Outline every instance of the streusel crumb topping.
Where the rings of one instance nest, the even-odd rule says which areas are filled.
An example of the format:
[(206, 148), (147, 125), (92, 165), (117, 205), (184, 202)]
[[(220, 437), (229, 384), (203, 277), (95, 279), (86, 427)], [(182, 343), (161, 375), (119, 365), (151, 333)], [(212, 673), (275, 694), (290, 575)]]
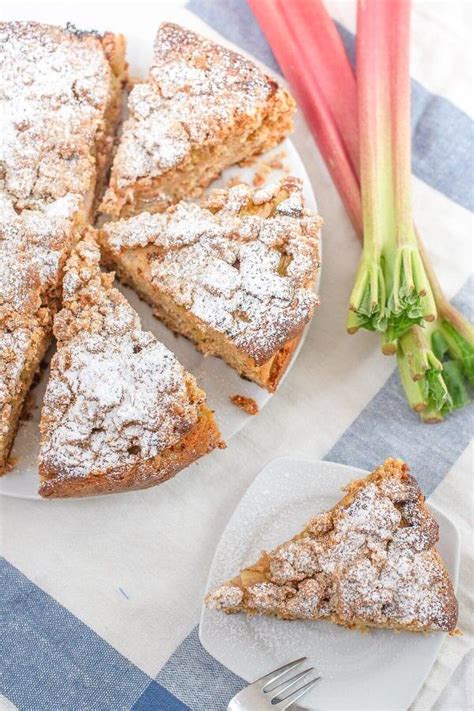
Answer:
[(230, 613), (243, 609), (249, 612), (274, 614), (291, 619), (297, 618), (308, 619), (332, 618), (341, 623), (382, 626), (410, 626), (426, 629), (453, 630), (456, 623), (457, 607), (451, 583), (434, 546), (438, 539), (438, 526), (423, 504), (423, 498), (416, 482), (408, 473), (408, 467), (398, 460), (388, 460), (385, 465), (365, 480), (350, 485), (348, 495), (330, 511), (315, 517), (298, 536), (263, 555), (256, 565), (243, 571), (240, 576), (214, 591), (207, 598), (207, 605)]
[(103, 232), (108, 249), (117, 254), (136, 248), (153, 246), (149, 258), (152, 282), (195, 316), (232, 339), (237, 346), (262, 362), (290, 338), (298, 333), (310, 317), (318, 300), (313, 290), (315, 277), (319, 264), (319, 237), (321, 218), (304, 208), (300, 181), (294, 178), (286, 178), (259, 191), (242, 184), (226, 190), (213, 190), (202, 206), (184, 201), (162, 214), (143, 213), (129, 219), (105, 224)]
[(95, 170), (93, 153), (94, 139), (102, 126), (110, 88), (111, 69), (104, 53), (100, 37), (93, 33), (80, 33), (71, 28), (62, 28), (30, 22), (0, 23), (0, 131), (2, 138), (0, 145), (0, 189), (7, 192), (19, 208), (37, 206), (43, 201), (50, 201), (70, 193), (75, 193), (84, 197), (91, 187)]
[(58, 296), (62, 266), (74, 240), (74, 223), (73, 216), (77, 208), (77, 200), (70, 195), (44, 207), (42, 211), (26, 210), (17, 215), (12, 203), (5, 195), (0, 193), (0, 439), (7, 435), (10, 425), (10, 414), (23, 387), (21, 377), (35, 348), (35, 344), (42, 340), (51, 328), (52, 316), (50, 300)]
[(194, 146), (218, 143), (224, 136), (232, 133), (242, 120), (257, 120), (266, 110), (269, 97), (279, 90), (277, 84), (254, 64), (240, 55), (175, 24), (163, 23), (158, 30), (149, 82), (134, 86), (129, 98), (129, 118), (124, 126), (123, 136), (114, 162), (113, 179), (119, 189), (125, 189), (141, 178), (155, 178), (178, 166), (191, 151)]
[(90, 233), (74, 251), (66, 267), (63, 308), (56, 318), (54, 331), (58, 341), (58, 353), (54, 356), (43, 409), (41, 462), (57, 479), (82, 477), (137, 463), (153, 457), (176, 442), (197, 422), (200, 403), (189, 398), (189, 385), (195, 381), (186, 373), (173, 354), (150, 333), (141, 330), (139, 318), (123, 296), (112, 285), (113, 275), (101, 273), (99, 267), (100, 253)]

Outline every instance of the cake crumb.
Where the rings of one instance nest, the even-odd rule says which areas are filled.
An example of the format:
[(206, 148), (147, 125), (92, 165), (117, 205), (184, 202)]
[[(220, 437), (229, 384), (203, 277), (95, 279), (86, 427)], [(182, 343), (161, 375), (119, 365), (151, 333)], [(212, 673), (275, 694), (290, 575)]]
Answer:
[(282, 170), (289, 173), (289, 166), (284, 162), (288, 157), (287, 151), (283, 150), (276, 154), (272, 159), (268, 161), (268, 165), (273, 169), (278, 170)]
[(4, 468), (4, 473), (8, 473), (14, 470), (16, 467), (18, 463), (18, 458), (16, 457), (10, 456), (7, 461)]
[(255, 415), (259, 414), (259, 408), (255, 400), (252, 398), (237, 394), (230, 396), (231, 402), (245, 412), (250, 415)]
[(254, 155), (244, 158), (238, 162), (238, 166), (241, 167), (250, 167), (254, 165), (259, 160), (259, 156), (257, 155)]
[(259, 166), (254, 176), (252, 183), (254, 187), (260, 187), (264, 185), (266, 181), (268, 175), (272, 169), (268, 164), (264, 163)]
[(284, 161), (287, 157), (286, 151), (281, 151), (275, 155), (269, 160), (260, 162), (257, 167), (252, 183), (256, 187), (261, 187), (265, 183), (268, 176), (273, 170), (279, 170), (288, 175), (290, 169)]

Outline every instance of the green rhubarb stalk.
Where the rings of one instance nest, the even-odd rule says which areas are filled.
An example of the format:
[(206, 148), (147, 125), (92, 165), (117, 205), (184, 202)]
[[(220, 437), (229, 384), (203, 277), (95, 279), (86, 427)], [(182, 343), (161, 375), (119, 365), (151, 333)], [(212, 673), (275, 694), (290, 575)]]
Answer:
[(432, 292), (419, 250), (413, 221), (411, 191), (411, 136), (410, 113), (410, 77), (409, 68), (410, 46), (410, 0), (385, 0), (386, 16), (388, 23), (386, 27), (390, 72), (393, 159), (396, 223), (396, 248), (393, 277), (393, 288), (389, 300), (391, 315), (387, 330), (389, 338), (395, 338), (413, 323), (419, 323), (423, 320), (432, 321), (436, 315), (436, 308)]
[(409, 64), (409, 3), (404, 0), (365, 0), (358, 3), (357, 62), (358, 109), (360, 144), (360, 169), (364, 234), (363, 251), (350, 301), (347, 328), (351, 334), (360, 328), (384, 333), (384, 351), (390, 353), (396, 351), (395, 340), (413, 325), (436, 318), (435, 302), (419, 250), (413, 224), (411, 200), (410, 103)]
[[(366, 253), (365, 271), (358, 275), (359, 288), (356, 295), (369, 322), (391, 325), (392, 308), (399, 308), (405, 294), (393, 293), (393, 265), (401, 244), (405, 248), (398, 257), (397, 286), (415, 283), (425, 320), (424, 328), (413, 325), (398, 338), (394, 337), (395, 329), (386, 328), (382, 333), (384, 353), (397, 353), (400, 376), (409, 403), (425, 422), (439, 422), (449, 411), (467, 404), (469, 382), (474, 385), (474, 329), (445, 298), (419, 236), (416, 236), (425, 274), (420, 265), (413, 240), (410, 195), (410, 150), (408, 75), (408, 1), (404, 0), (372, 0), (391, 15), (389, 46), (390, 50), (389, 69), (384, 63), (386, 74), (403, 73), (404, 84), (391, 89), (390, 98), (403, 91), (405, 122), (398, 126), (398, 133), (381, 131), (382, 139), (402, 144), (409, 149), (395, 163), (390, 180), (394, 183), (388, 201), (395, 216), (395, 193), (399, 193), (396, 205), (401, 219), (397, 229), (386, 233), (380, 229), (370, 232), (372, 254)], [(289, 6), (287, 0), (249, 0), (287, 78), (298, 97), (314, 136), (359, 238), (363, 238), (361, 197), (360, 193), (357, 114), (358, 99), (355, 78), (335, 26), (320, 0)], [(362, 324), (357, 310), (350, 310), (348, 318), (348, 330), (355, 333)], [(375, 155), (389, 165), (384, 143)], [(370, 162), (365, 170), (379, 177), (378, 166)], [(365, 145), (373, 149), (370, 131), (364, 134)], [(438, 313), (437, 319), (429, 321), (433, 314), (433, 296)], [(303, 55), (298, 51), (301, 37), (305, 39)], [(380, 183), (376, 188), (383, 195), (383, 170)], [(395, 52), (406, 53), (397, 64)], [(380, 127), (380, 116), (372, 117), (370, 111), (367, 120), (375, 119)], [(374, 225), (391, 222), (383, 216)], [(425, 276), (432, 290), (426, 289)], [(385, 314), (378, 319), (377, 309)], [(391, 107), (387, 116), (394, 116)], [(308, 53), (315, 44), (316, 51)]]
[[(469, 376), (465, 366), (467, 353), (467, 364), (472, 366), (473, 344), (468, 342), (450, 323), (439, 317), (435, 322), (429, 324), (424, 328), (415, 326), (399, 338), (397, 349), (397, 358), (402, 384), (410, 406), (421, 414), (423, 420), (427, 422), (438, 422), (443, 420), (445, 416), (454, 410), (465, 407), (470, 401), (468, 389)], [(456, 312), (461, 330), (472, 327)], [(445, 338), (446, 331), (450, 335)], [(461, 340), (462, 347), (458, 347)]]
[(384, 332), (387, 327), (387, 292), (383, 253), (383, 246), (386, 241), (393, 241), (394, 219), (393, 188), (391, 156), (390, 103), (390, 92), (387, 80), (388, 72), (388, 57), (383, 39), (383, 12), (378, 11), (375, 5), (370, 12), (367, 4), (360, 3), (358, 7), (357, 56), (357, 86), (360, 153), (360, 171), (363, 229), (363, 249), (350, 300), (347, 327), (349, 332), (353, 333), (362, 328), (372, 331)]
[(417, 234), (419, 249), (430, 283), (434, 297), (438, 314), (437, 328), (443, 338), (451, 358), (459, 363), (462, 367), (463, 372), (472, 387), (474, 387), (474, 328), (451, 303), (447, 300), (419, 235)]
[(429, 336), (426, 331), (418, 326), (414, 326), (399, 338), (397, 348), (397, 358), (401, 381), (409, 404), (415, 411), (422, 412), (428, 409), (439, 412), (444, 414), (452, 409), (452, 399), (446, 382), (444, 378), (444, 369), (443, 364), (431, 347)]
[[(440, 422), (452, 411), (466, 406), (470, 400), (468, 388), (474, 385), (474, 327), (447, 301), (419, 236), (417, 235), (420, 253), (429, 279), (436, 305), (438, 316), (434, 322), (426, 324), (425, 328), (414, 327), (400, 338), (397, 350), (397, 357), (402, 384), (409, 403), (413, 409), (419, 412), (423, 421), (430, 423)], [(416, 393), (406, 378), (407, 370), (413, 383), (421, 389)], [(419, 405), (422, 400), (425, 406)]]

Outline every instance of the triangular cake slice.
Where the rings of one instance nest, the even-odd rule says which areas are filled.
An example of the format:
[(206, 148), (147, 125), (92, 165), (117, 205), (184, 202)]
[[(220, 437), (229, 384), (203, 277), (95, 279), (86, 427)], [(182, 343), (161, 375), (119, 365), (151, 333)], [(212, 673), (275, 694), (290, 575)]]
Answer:
[(11, 200), (5, 194), (0, 194), (0, 475), (7, 471), (8, 459), (25, 399), (52, 337), (53, 318), (58, 308), (63, 265), (69, 253), (79, 228), (76, 223), (78, 203), (76, 198), (70, 195), (43, 206), (42, 210), (24, 210), (18, 215)]
[(54, 329), (58, 349), (53, 359), (41, 417), (40, 476), (40, 495), (47, 497), (82, 496), (145, 488), (165, 481), (199, 457), (217, 447), (223, 446), (212, 413), (206, 404), (205, 395), (171, 352), (150, 333), (142, 330), (138, 316), (121, 293), (112, 286), (113, 274), (102, 273), (99, 267), (100, 254), (91, 227), (74, 250), (66, 265), (63, 286), (63, 308), (55, 318)]
[(288, 92), (246, 58), (184, 28), (171, 23), (163, 23), (159, 28), (154, 47), (154, 54), (148, 81), (135, 85), (129, 96), (128, 109), (129, 117), (124, 125), (121, 141), (113, 163), (110, 184), (102, 205), (102, 211), (113, 216), (127, 216), (144, 211), (160, 211), (184, 197), (196, 197), (226, 167), (263, 152), (277, 144), (291, 131), (295, 104)]
[(435, 545), (438, 540), (438, 525), (425, 506), (424, 497), (406, 465), (399, 460), (389, 460), (366, 478), (351, 482), (346, 488), (347, 493), (334, 508), (313, 518), (297, 536), (269, 552), (263, 553), (258, 561), (206, 596), (206, 606), (229, 613), (243, 612), (253, 615), (271, 615), (288, 620), (328, 620), (349, 628), (374, 627), (416, 631), (455, 631), (457, 619), (457, 603), (451, 581)]
[(304, 207), (301, 181), (290, 176), (262, 189), (253, 189), (241, 184), (228, 190), (213, 190), (201, 205), (184, 201), (160, 214), (143, 213), (132, 218), (106, 223), (99, 235), (105, 258), (114, 266), (120, 279), (129, 284), (154, 307), (156, 315), (175, 331), (190, 338), (203, 353), (221, 357), (244, 377), (271, 391), (275, 390), (294, 352), (305, 325), (311, 318), (318, 301), (314, 288), (319, 265), (319, 241), (321, 218)]

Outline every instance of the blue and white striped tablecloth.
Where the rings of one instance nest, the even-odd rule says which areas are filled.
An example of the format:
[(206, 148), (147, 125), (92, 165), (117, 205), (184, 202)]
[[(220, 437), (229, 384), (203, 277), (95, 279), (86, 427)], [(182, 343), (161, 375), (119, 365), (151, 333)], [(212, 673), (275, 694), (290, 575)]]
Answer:
[[(371, 469), (389, 455), (407, 459), (426, 494), (458, 525), (462, 544), (462, 565), (459, 595), (463, 637), (448, 639), (413, 708), (460, 711), (470, 707), (473, 654), (472, 578), (472, 408), (457, 413), (440, 426), (423, 426), (405, 404), (393, 359), (381, 357), (377, 340), (366, 333), (349, 339), (344, 330), (346, 305), (360, 249), (311, 137), (300, 116), (294, 138), (311, 178), (325, 222), (322, 304), (312, 324), (303, 351), (277, 396), (231, 443), (227, 451), (214, 454), (160, 488), (124, 496), (74, 502), (43, 502), (0, 499), (0, 620), (0, 708), (33, 711), (154, 711), (221, 711), (244, 682), (211, 658), (198, 642), (197, 625), (206, 577), (214, 549), (228, 518), (245, 489), (268, 460), (283, 455), (323, 458)], [(414, 14), (413, 79), (413, 146), (415, 215), (447, 292), (467, 314), (473, 307), (472, 239), (474, 131), (469, 65), (472, 61), (471, 2), (415, 2)], [(147, 13), (147, 22), (157, 24), (165, 16), (238, 46), (278, 74), (278, 66), (244, 0), (191, 0), (184, 8), (182, 3), (133, 4), (137, 12)], [(354, 3), (327, 1), (348, 49), (353, 52)]]

